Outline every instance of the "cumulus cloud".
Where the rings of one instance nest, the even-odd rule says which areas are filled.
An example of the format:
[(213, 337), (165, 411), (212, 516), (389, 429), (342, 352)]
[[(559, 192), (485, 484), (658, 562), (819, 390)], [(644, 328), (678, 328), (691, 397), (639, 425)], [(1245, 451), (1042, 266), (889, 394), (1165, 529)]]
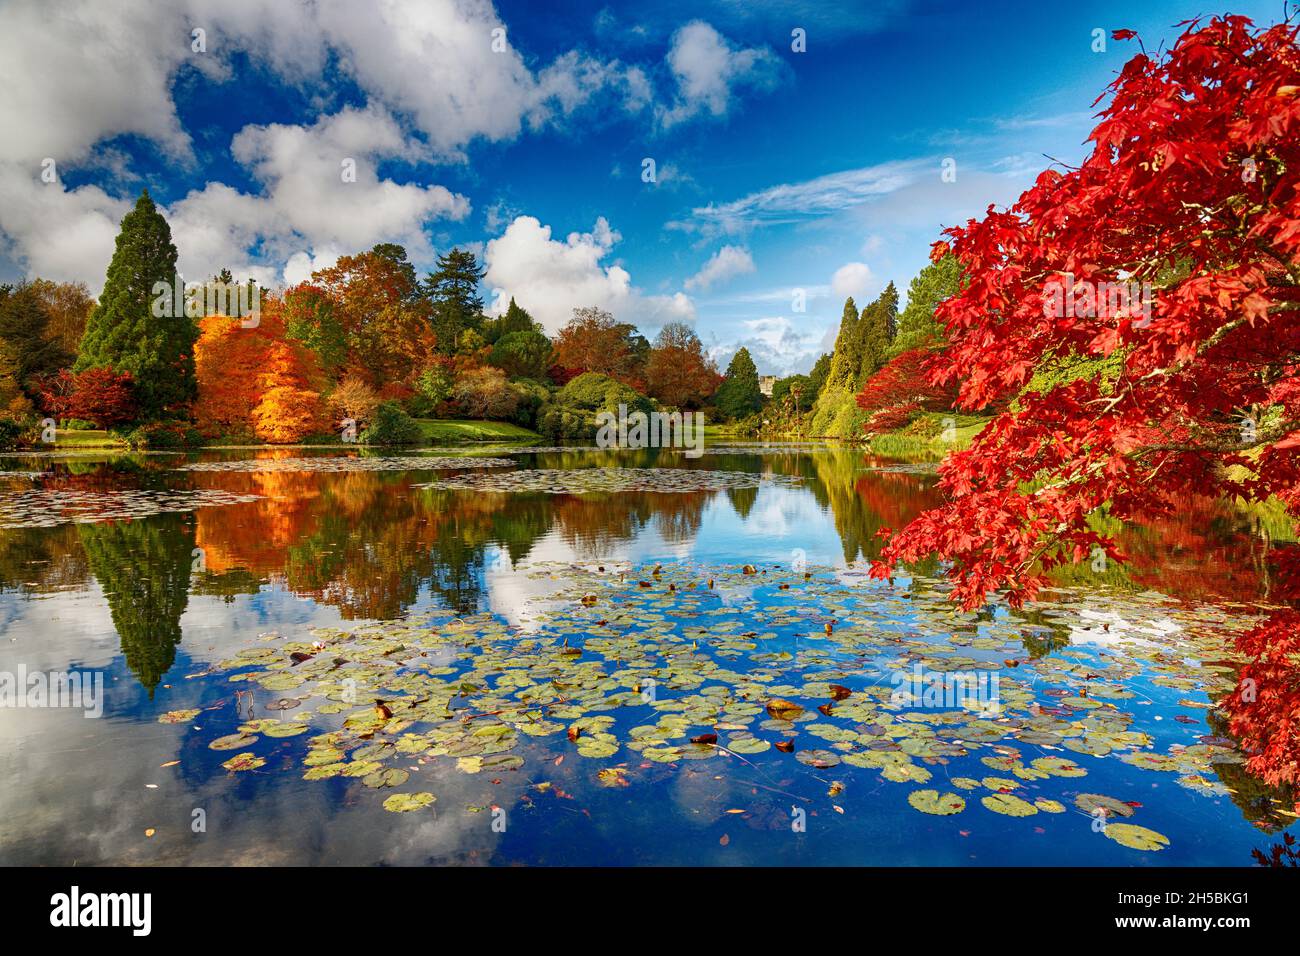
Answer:
[[(377, 177), (376, 164), (384, 158), (409, 158), (422, 148), (405, 137), (393, 117), (381, 106), (362, 109), (346, 108), (309, 126), (278, 125), (244, 127), (233, 139), (232, 154), (262, 187), (257, 195), (213, 181), (163, 209), (180, 254), (178, 268), (188, 280), (202, 279), (224, 268), (270, 287), (304, 278), (303, 268), (334, 262), (343, 250), (358, 251), (382, 241), (402, 242), (417, 260), (434, 254), (424, 229), (434, 219), (463, 219), (469, 212), (468, 200), (440, 186), (405, 185)], [(89, 185), (66, 191), (59, 183), (46, 184), (12, 164), (0, 163), (0, 230), (9, 238), (8, 255), (25, 263), (30, 273), (57, 279), (83, 279), (97, 292), (112, 254), (119, 223), (131, 205)], [(343, 163), (350, 160), (356, 176), (344, 182)]]
[(741, 275), (753, 273), (755, 269), (755, 264), (749, 251), (743, 247), (724, 245), (708, 260), (698, 273), (685, 281), (684, 288), (691, 290), (707, 290), (716, 284), (722, 283)]
[(617, 263), (603, 264), (621, 237), (602, 216), (588, 233), (571, 232), (563, 239), (553, 239), (551, 227), (530, 216), (519, 216), (508, 226), (502, 235), (487, 242), (484, 257), (486, 272), (484, 282), (493, 292), (491, 311), (501, 313), (512, 297), (552, 334), (570, 320), (574, 308), (593, 305), (606, 309), (623, 321), (633, 322), (646, 329), (674, 320), (695, 321), (695, 308), (689, 297), (680, 292), (670, 296), (645, 296), (633, 286), (630, 273)]
[[(433, 254), (425, 231), (432, 220), (464, 217), (468, 202), (443, 187), (379, 179), (373, 163), (393, 159), (414, 163), (461, 162), (474, 141), (505, 142), (526, 131), (550, 127), (596, 105), (635, 114), (650, 107), (655, 89), (645, 69), (571, 50), (543, 63), (526, 62), (490, 0), (386, 0), (359, 19), (350, 0), (289, 3), (272, 0), (181, 0), (161, 6), (142, 0), (11, 0), (0, 7), (0, 200), (0, 251), (27, 272), (100, 282), (126, 202), (104, 190), (134, 191), (138, 179), (119, 137), (137, 136), (155, 145), (174, 169), (195, 170), (201, 159), (178, 116), (173, 93), (195, 75), (215, 84), (233, 80), (237, 53), (273, 79), (310, 93), (318, 114), (306, 124), (249, 125), (230, 142), (231, 154), (263, 189), (255, 195), (215, 180), (193, 190), (168, 209), (185, 272), (196, 276), (225, 267), (272, 285), (316, 262), (384, 240), (404, 243), (416, 261)], [(664, 126), (698, 115), (723, 115), (739, 87), (766, 85), (779, 64), (767, 50), (736, 49), (710, 26), (697, 20), (677, 32), (666, 59), (676, 98), (659, 113)], [(100, 172), (99, 187), (65, 188), (40, 182), (41, 161), (52, 157), (60, 172)], [(369, 105), (333, 110), (330, 93), (340, 73), (355, 83)], [(693, 312), (686, 303), (637, 298), (645, 308), (670, 314)], [(357, 159), (357, 182), (342, 184), (338, 166), (343, 158)], [(687, 175), (666, 175), (676, 185), (690, 184)], [(603, 281), (617, 285), (617, 274), (606, 270)]]
[(666, 62), (677, 86), (674, 103), (657, 109), (657, 119), (662, 127), (667, 128), (702, 114), (721, 118), (728, 113), (736, 90), (744, 87), (765, 90), (775, 85), (780, 73), (780, 61), (767, 48), (735, 48), (709, 23), (697, 20), (685, 25), (674, 34)]
[(862, 298), (873, 292), (878, 284), (869, 266), (861, 262), (850, 262), (838, 268), (832, 276), (831, 285), (833, 293), (838, 297), (849, 297)]

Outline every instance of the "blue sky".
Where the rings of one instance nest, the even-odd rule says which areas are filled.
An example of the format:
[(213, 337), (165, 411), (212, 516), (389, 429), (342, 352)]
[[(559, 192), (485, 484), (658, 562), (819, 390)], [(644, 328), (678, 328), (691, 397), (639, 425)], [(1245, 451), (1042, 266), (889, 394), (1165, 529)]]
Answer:
[[(380, 241), (402, 242), (422, 269), (453, 244), (471, 246), (489, 266), (484, 292), (490, 303), (513, 295), (553, 331), (576, 306), (600, 304), (651, 334), (668, 319), (688, 319), (722, 363), (743, 343), (766, 374), (805, 371), (832, 342), (845, 295), (866, 301), (892, 279), (904, 294), (941, 228), (1014, 199), (1052, 158), (1070, 163), (1082, 157), (1094, 100), (1138, 46), (1108, 38), (1113, 29), (1136, 28), (1149, 51), (1173, 40), (1179, 20), (1218, 11), (1171, 0), (1131, 3), (756, 2), (752, 0), (640, 3), (437, 0), (343, 1), (179, 0), (175, 3), (6, 0), (0, 14), (0, 278), (37, 275), (101, 286), (118, 220), (145, 185), (171, 220), (186, 279), (200, 279), (224, 267), (278, 286)], [(1230, 9), (1264, 23), (1280, 17), (1281, 3), (1237, 2)], [(794, 29), (806, 32), (806, 52), (791, 50)], [(343, 183), (340, 169), (351, 159), (357, 181)], [(955, 162), (956, 181), (942, 180), (944, 160)], [(1105, 51), (1093, 51), (1095, 29), (1105, 30)], [(654, 160), (656, 182), (643, 181), (645, 161)], [(806, 311), (796, 310), (794, 290), (804, 290)], [(56, 181), (41, 181), (51, 159)]]

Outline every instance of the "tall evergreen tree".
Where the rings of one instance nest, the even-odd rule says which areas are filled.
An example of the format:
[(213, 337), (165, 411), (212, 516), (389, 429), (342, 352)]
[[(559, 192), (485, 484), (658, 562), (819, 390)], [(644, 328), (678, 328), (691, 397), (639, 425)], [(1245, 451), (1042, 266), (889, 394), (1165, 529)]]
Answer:
[(856, 388), (885, 364), (889, 355), (889, 347), (897, 328), (898, 314), (898, 291), (891, 281), (880, 296), (863, 310), (859, 322), (857, 356), (859, 365), (855, 377), (851, 382)]
[(195, 321), (174, 308), (169, 296), (160, 316), (154, 315), (155, 283), (164, 283), (170, 288), (175, 281), (177, 253), (167, 223), (145, 189), (122, 223), (99, 302), (88, 321), (75, 367), (77, 371), (103, 366), (132, 374), (143, 419), (155, 419), (180, 409), (195, 399), (197, 391), (193, 350), (199, 332)]
[(950, 253), (927, 265), (912, 280), (909, 286), (908, 301), (899, 318), (899, 332), (891, 347), (891, 353), (896, 354), (925, 345), (943, 343), (946, 331), (935, 321), (934, 312), (938, 305), (961, 290), (961, 266), (956, 257)]
[(720, 411), (729, 418), (735, 419), (742, 418), (759, 410), (762, 404), (762, 396), (756, 367), (748, 350), (742, 346), (736, 353), (729, 364), (725, 377), (716, 394), (716, 404)]
[(478, 293), (478, 287), (485, 273), (473, 253), (467, 250), (453, 249), (448, 253), (438, 257), (436, 270), (428, 274), (423, 289), (432, 302), (434, 315), (433, 322), (438, 351), (448, 355), (455, 352), (464, 330), (478, 331), (482, 325), (483, 300)]
[(28, 283), (23, 283), (16, 287), (0, 286), (0, 355), (3, 359), (6, 378), (11, 378), (10, 388), (21, 390), (30, 400), (37, 396), (31, 382), (35, 376), (53, 372), (66, 365), (70, 359), (50, 334), (50, 318), (36, 287)]
[(808, 400), (813, 401), (821, 391), (829, 374), (832, 358), (831, 353), (823, 353), (817, 360), (808, 376), (810, 392)]
[(187, 606), (195, 540), (193, 515), (165, 514), (142, 521), (90, 523), (79, 527), (89, 567), (106, 595), (114, 628), (118, 634), (126, 663), (152, 699), (157, 686), (173, 664), (182, 635), (180, 620)]
[(854, 385), (860, 366), (860, 349), (859, 314), (853, 298), (849, 297), (845, 302), (841, 323), (832, 354), (829, 370), (823, 385), (833, 388), (846, 388)]
[(542, 332), (541, 328), (526, 310), (519, 306), (512, 296), (505, 314), (483, 323), (482, 335), (487, 343), (492, 344), (507, 335), (520, 332)]

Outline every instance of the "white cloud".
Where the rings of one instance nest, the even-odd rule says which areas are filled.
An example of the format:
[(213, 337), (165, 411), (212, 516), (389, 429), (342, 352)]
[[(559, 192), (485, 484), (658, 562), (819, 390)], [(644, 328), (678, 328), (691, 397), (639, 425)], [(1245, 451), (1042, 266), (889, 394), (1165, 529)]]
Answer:
[[(403, 184), (376, 176), (378, 160), (421, 162), (462, 161), (472, 141), (508, 142), (525, 130), (552, 126), (597, 103), (634, 113), (649, 107), (654, 91), (644, 69), (569, 51), (534, 67), (509, 42), (510, 34), (490, 0), (385, 0), (359, 17), (351, 0), (288, 3), (271, 0), (180, 0), (163, 6), (140, 0), (9, 0), (0, 6), (0, 221), (0, 243), (6, 256), (28, 273), (101, 282), (119, 221), (130, 203), (91, 186), (70, 190), (39, 182), (40, 161), (51, 156), (62, 171), (106, 170), (117, 188), (134, 190), (135, 173), (114, 138), (127, 133), (149, 140), (172, 163), (191, 170), (199, 161), (189, 134), (179, 122), (172, 91), (193, 71), (215, 84), (233, 79), (236, 52), (278, 80), (310, 93), (319, 115), (309, 124), (248, 125), (233, 138), (230, 152), (262, 187), (257, 195), (211, 180), (167, 208), (187, 277), (226, 268), (271, 284), (318, 261), (384, 241), (402, 242), (416, 262), (433, 255), (425, 230), (433, 219), (464, 217), (469, 203), (440, 185)], [(695, 22), (677, 32), (668, 60), (677, 95), (663, 122), (675, 123), (695, 114), (724, 114), (736, 88), (768, 83), (775, 61), (766, 50), (735, 49), (709, 25)], [(354, 79), (369, 105), (331, 110), (334, 69)], [(694, 314), (688, 302), (635, 297), (650, 313)], [(358, 160), (356, 183), (341, 183), (338, 163), (346, 157)], [(493, 30), (507, 29), (505, 50), (493, 51)], [(204, 29), (205, 51), (190, 47), (193, 29)], [(668, 181), (689, 186), (690, 177), (665, 167)], [(607, 267), (603, 281), (617, 284), (617, 273)]]
[(674, 34), (667, 62), (676, 84), (676, 99), (671, 107), (662, 106), (656, 111), (660, 126), (667, 128), (701, 114), (722, 117), (728, 113), (736, 88), (747, 87), (763, 90), (774, 86), (780, 70), (780, 61), (766, 48), (735, 48), (708, 23), (697, 20), (685, 25)]
[(769, 316), (742, 322), (735, 341), (726, 345), (718, 345), (709, 349), (709, 353), (723, 369), (738, 349), (743, 346), (748, 349), (760, 373), (782, 376), (807, 372), (825, 349), (823, 345), (827, 330), (805, 316), (797, 321), (786, 316)]
[(875, 289), (878, 284), (869, 266), (861, 262), (850, 262), (840, 267), (832, 276), (831, 287), (834, 294), (838, 297), (848, 297), (863, 298)]
[(691, 290), (697, 289), (704, 291), (716, 284), (724, 282), (741, 275), (753, 273), (755, 269), (755, 264), (749, 251), (743, 247), (724, 245), (708, 260), (698, 273), (685, 281), (684, 288)]
[[(393, 117), (380, 106), (361, 109), (346, 108), (309, 126), (278, 125), (245, 127), (233, 138), (232, 154), (263, 187), (256, 196), (213, 181), (163, 209), (180, 255), (177, 267), (188, 280), (202, 279), (227, 267), (238, 277), (250, 277), (269, 287), (301, 275), (307, 264), (333, 262), (342, 250), (360, 251), (382, 241), (401, 242), (414, 259), (428, 260), (434, 254), (424, 229), (434, 219), (463, 219), (469, 211), (468, 200), (441, 187), (399, 183), (376, 176), (376, 163), (384, 158), (410, 158), (422, 148), (405, 138)], [(89, 186), (67, 191), (59, 184), (44, 184), (12, 164), (0, 163), (0, 228), (10, 240), (10, 255), (24, 262), (29, 273), (57, 279), (82, 279), (97, 293), (112, 254), (120, 220), (131, 204)], [(343, 160), (355, 160), (355, 181), (343, 182)]]
[(27, 275), (37, 275), (58, 281), (86, 281), (97, 292), (97, 283), (102, 281), (122, 218), (131, 207), (129, 202), (111, 197), (96, 186), (84, 186), (68, 191), (59, 183), (46, 184), (16, 164), (0, 163), (0, 232), (5, 240), (5, 255), (26, 265)]
[(602, 264), (621, 237), (602, 216), (589, 233), (571, 232), (564, 240), (553, 239), (551, 227), (530, 216), (518, 216), (500, 237), (488, 241), (484, 255), (486, 270), (484, 283), (494, 293), (490, 310), (500, 313), (512, 297), (552, 334), (569, 321), (575, 308), (595, 305), (610, 311), (620, 320), (635, 323), (645, 331), (671, 320), (694, 321), (696, 311), (690, 298), (680, 292), (670, 296), (644, 296), (632, 284), (630, 273), (618, 264)]
[(937, 182), (939, 165), (937, 160), (917, 159), (884, 163), (822, 176), (802, 182), (782, 184), (755, 192), (730, 202), (693, 209), (691, 220), (669, 224), (684, 231), (699, 231), (707, 234), (739, 232), (759, 226), (798, 222), (830, 215), (892, 194), (932, 172)]

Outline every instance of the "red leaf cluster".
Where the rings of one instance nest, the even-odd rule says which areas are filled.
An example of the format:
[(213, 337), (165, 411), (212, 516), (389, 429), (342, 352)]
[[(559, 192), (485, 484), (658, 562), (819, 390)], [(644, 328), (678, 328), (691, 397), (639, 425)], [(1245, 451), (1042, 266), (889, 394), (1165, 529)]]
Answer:
[[(936, 385), (960, 385), (960, 404), (975, 410), (1019, 395), (1017, 406), (998, 415), (968, 450), (951, 455), (940, 469), (946, 503), (921, 515), (890, 540), (873, 572), (887, 577), (898, 564), (936, 553), (949, 561), (955, 599), (974, 608), (998, 589), (1015, 605), (1035, 596), (1045, 570), (1102, 548), (1118, 559), (1114, 544), (1091, 530), (1088, 518), (1103, 507), (1122, 520), (1168, 515), (1190, 496), (1282, 501), (1292, 516), (1300, 516), (1300, 52), (1292, 24), (1258, 28), (1242, 16), (1191, 22), (1167, 54), (1133, 56), (1108, 90), (1091, 139), (1093, 150), (1078, 169), (1044, 171), (1014, 205), (945, 232), (967, 280), (961, 291), (937, 308), (950, 343), (929, 374)], [(1300, 620), (1281, 615), (1247, 641), (1262, 679), (1274, 685), (1267, 717), (1229, 700), (1238, 720), (1260, 720), (1273, 734), (1252, 759), (1251, 770), (1295, 780), (1300, 741), (1295, 720), (1298, 699), (1278, 669), (1289, 654), (1266, 653), (1286, 641)], [(1079, 379), (1044, 391), (1020, 394), (1040, 365), (1071, 356), (1118, 358), (1119, 371), (1103, 380)], [(1132, 298), (1102, 296), (1102, 289), (1148, 284), (1150, 310), (1137, 309)], [(1283, 576), (1277, 597), (1293, 606), (1300, 598), (1297, 576)], [(1087, 308), (1048, 305), (1068, 301), (1098, 293)]]

